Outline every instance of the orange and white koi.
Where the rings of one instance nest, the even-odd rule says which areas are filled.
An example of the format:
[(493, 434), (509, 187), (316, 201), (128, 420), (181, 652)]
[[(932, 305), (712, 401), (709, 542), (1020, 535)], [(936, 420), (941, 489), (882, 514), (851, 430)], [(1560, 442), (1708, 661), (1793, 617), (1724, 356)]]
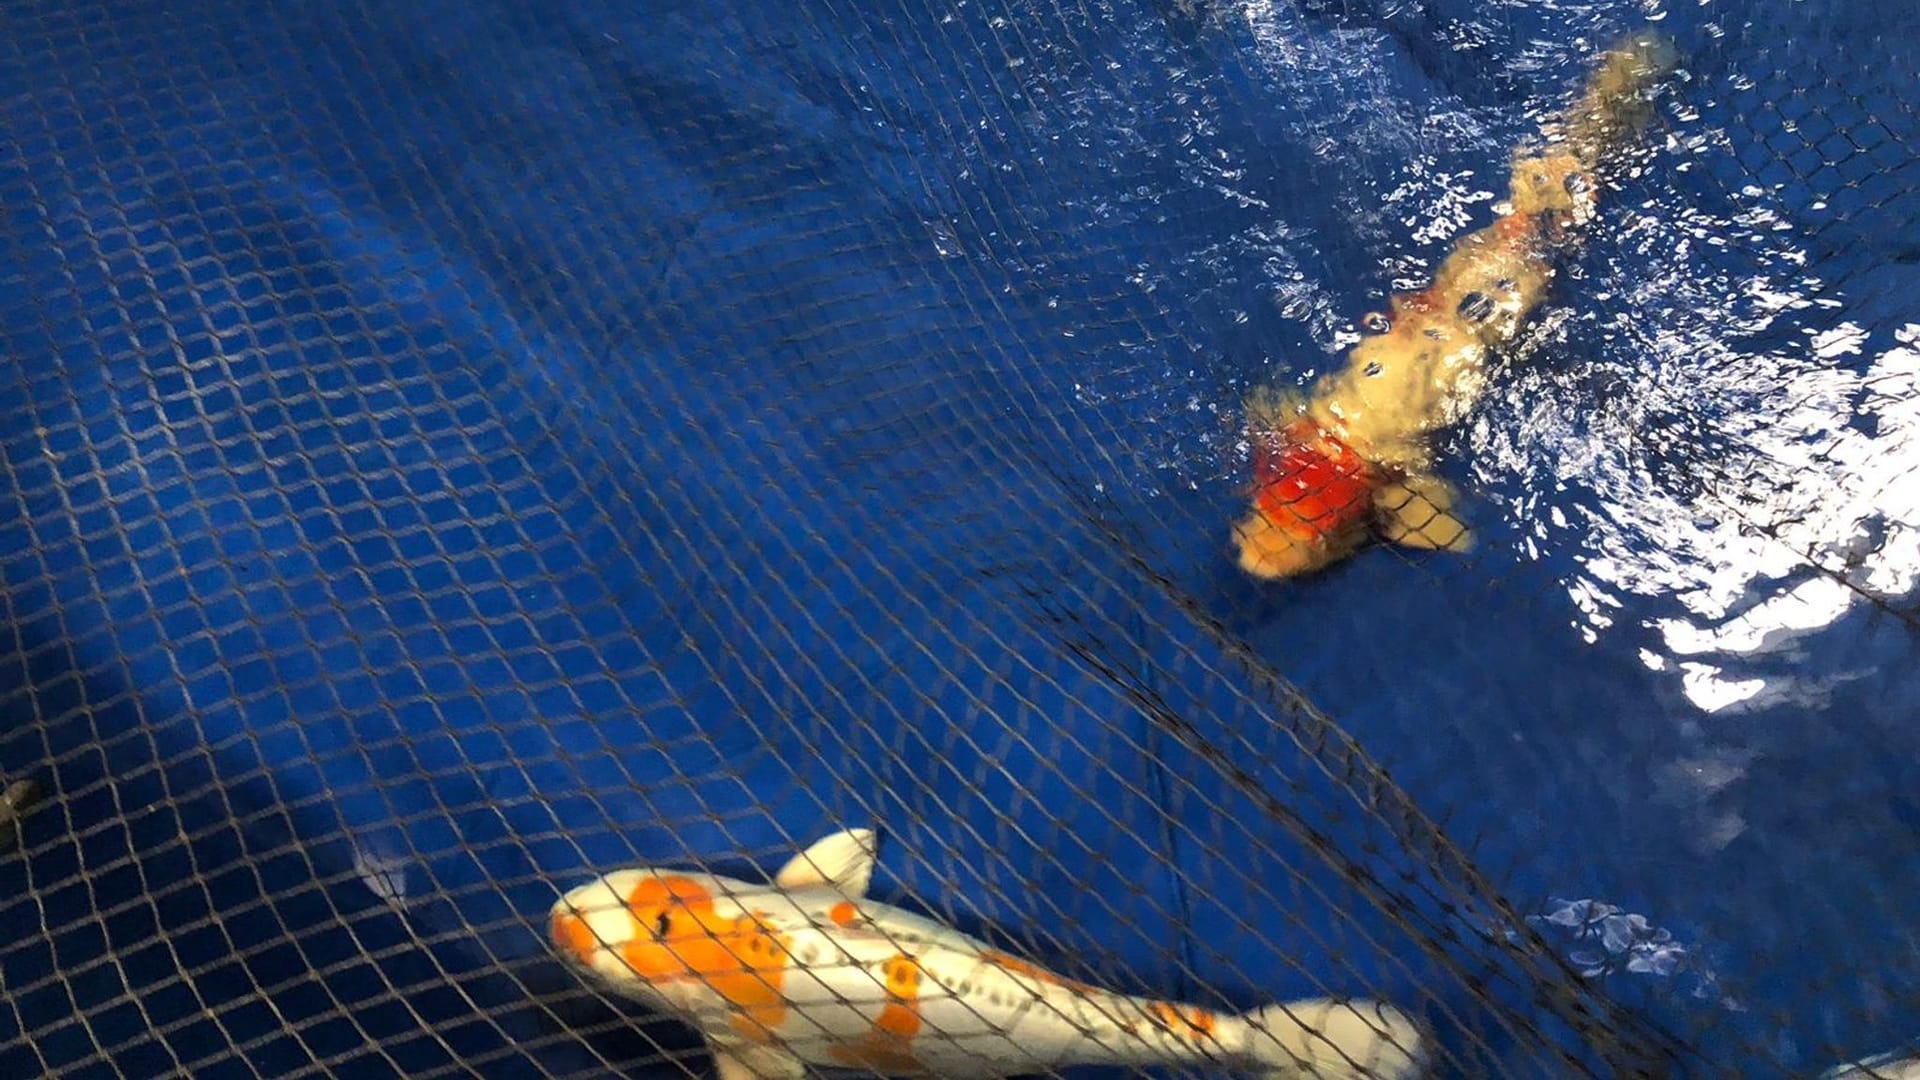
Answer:
[(1258, 390), (1247, 401), (1246, 417), (1253, 458), (1253, 512), (1233, 527), (1240, 567), (1254, 576), (1275, 579), (1310, 573), (1346, 557), (1373, 536), (1408, 547), (1465, 551), (1473, 539), (1456, 512), (1457, 493), (1431, 471), (1430, 438), (1469, 412), (1485, 388), (1491, 352), (1514, 341), (1528, 316), (1544, 302), (1557, 259), (1570, 250), (1594, 215), (1603, 171), (1650, 114), (1652, 94), (1675, 60), (1664, 40), (1646, 34), (1609, 49), (1578, 100), (1547, 128), (1545, 144), (1515, 155), (1508, 196), (1493, 223), (1462, 238), (1423, 291), (1393, 296), (1389, 312), (1370, 314), (1344, 368), (1321, 377), (1307, 394)]
[(1417, 1075), (1423, 1063), (1422, 1031), (1406, 1015), (1386, 1004), (1316, 999), (1273, 1005), (1240, 1015), (1111, 992), (1052, 973), (939, 922), (866, 898), (875, 858), (875, 833), (861, 828), (829, 835), (789, 861), (768, 886), (708, 874), (651, 868), (621, 869), (567, 892), (550, 910), (551, 934), (560, 954), (609, 989), (689, 1021), (709, 1042), (721, 1080), (795, 1080), (810, 1066), (862, 1069), (884, 1075), (986, 1080), (1076, 1065), (1206, 1065), (1247, 1070), (1262, 1077), (1401, 1080)]

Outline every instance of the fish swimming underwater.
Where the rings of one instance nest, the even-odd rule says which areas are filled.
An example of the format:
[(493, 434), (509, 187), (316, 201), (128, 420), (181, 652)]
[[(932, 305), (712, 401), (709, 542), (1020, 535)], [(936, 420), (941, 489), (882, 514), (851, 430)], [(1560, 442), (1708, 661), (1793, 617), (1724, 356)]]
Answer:
[(875, 859), (873, 830), (832, 833), (789, 861), (768, 886), (707, 874), (641, 867), (616, 871), (567, 892), (550, 910), (551, 936), (560, 953), (609, 989), (689, 1021), (709, 1042), (721, 1080), (800, 1078), (808, 1066), (861, 1069), (885, 1075), (987, 1080), (1077, 1065), (1205, 1065), (1239, 1069), (1259, 1077), (1406, 1080), (1422, 1068), (1422, 1035), (1411, 1019), (1389, 1005), (1316, 999), (1269, 1006), (1241, 1016), (1110, 992), (1056, 975), (933, 920), (865, 898)]
[(1548, 128), (1545, 145), (1515, 155), (1506, 203), (1493, 223), (1462, 238), (1423, 291), (1393, 296), (1388, 313), (1370, 314), (1344, 368), (1321, 377), (1306, 394), (1262, 390), (1250, 396), (1245, 414), (1253, 455), (1253, 512), (1233, 527), (1239, 565), (1251, 575), (1272, 580), (1310, 573), (1347, 557), (1373, 536), (1407, 547), (1464, 550), (1472, 545), (1467, 526), (1455, 515), (1456, 492), (1431, 471), (1429, 439), (1470, 411), (1485, 387), (1490, 353), (1514, 341), (1528, 316), (1544, 302), (1557, 260), (1576, 245), (1581, 227), (1593, 219), (1602, 174), (1651, 114), (1653, 93), (1675, 62), (1665, 40), (1648, 35), (1629, 39), (1605, 53), (1581, 96)]
[(1920, 1057), (1906, 1056), (1899, 1050), (1874, 1055), (1864, 1059), (1833, 1067), (1820, 1074), (1818, 1080), (1920, 1080)]

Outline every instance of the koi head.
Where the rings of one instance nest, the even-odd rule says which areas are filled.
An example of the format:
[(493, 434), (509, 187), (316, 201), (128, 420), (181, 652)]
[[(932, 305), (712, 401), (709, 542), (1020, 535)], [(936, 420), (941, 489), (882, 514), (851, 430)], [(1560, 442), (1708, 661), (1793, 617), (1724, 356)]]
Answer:
[(1348, 555), (1366, 539), (1373, 516), (1373, 495), (1384, 479), (1375, 467), (1311, 418), (1301, 416), (1280, 430), (1254, 432), (1254, 513), (1234, 527), (1241, 568), (1255, 576), (1273, 579), (1309, 574)]
[(747, 909), (746, 900), (768, 890), (715, 875), (638, 869), (615, 872), (567, 892), (550, 910), (550, 937), (563, 957), (616, 989), (655, 1006), (684, 1010), (702, 1008), (717, 996), (734, 1009), (751, 1011), (779, 1004), (779, 975), (788, 963), (780, 933)]

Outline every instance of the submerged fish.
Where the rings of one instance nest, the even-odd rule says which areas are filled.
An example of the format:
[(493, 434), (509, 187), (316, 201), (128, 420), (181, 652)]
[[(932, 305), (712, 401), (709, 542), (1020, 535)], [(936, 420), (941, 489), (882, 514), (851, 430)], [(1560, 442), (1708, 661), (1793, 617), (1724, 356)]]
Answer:
[(4, 854), (21, 842), (25, 818), (45, 799), (46, 791), (37, 781), (26, 779), (8, 784), (0, 794), (0, 854)]
[(1905, 1056), (1903, 1051), (1891, 1051), (1834, 1067), (1820, 1074), (1819, 1080), (1920, 1080), (1920, 1057)]
[(801, 1077), (808, 1066), (864, 1069), (885, 1075), (986, 1080), (1079, 1065), (1224, 1067), (1263, 1077), (1402, 1080), (1419, 1074), (1422, 1034), (1407, 1016), (1388, 1005), (1316, 999), (1273, 1005), (1242, 1015), (1111, 992), (1051, 973), (941, 923), (865, 898), (874, 863), (874, 832), (854, 829), (828, 836), (789, 861), (768, 886), (708, 874), (649, 868), (618, 870), (568, 892), (550, 910), (551, 936), (562, 955), (612, 990), (688, 1021), (706, 1037), (722, 1080)]
[(1246, 419), (1253, 452), (1253, 509), (1234, 529), (1239, 565), (1253, 576), (1279, 579), (1312, 572), (1346, 557), (1373, 536), (1408, 547), (1464, 550), (1472, 543), (1467, 527), (1455, 514), (1456, 493), (1431, 471), (1429, 439), (1471, 409), (1484, 388), (1490, 351), (1512, 342), (1531, 313), (1544, 301), (1555, 264), (1594, 215), (1602, 170), (1651, 114), (1651, 94), (1675, 62), (1669, 46), (1656, 36), (1641, 36), (1609, 49), (1579, 99), (1548, 128), (1546, 144), (1515, 156), (1508, 198), (1495, 222), (1460, 239), (1425, 290), (1392, 297), (1389, 313), (1370, 314), (1344, 368), (1323, 377), (1305, 394), (1258, 390), (1247, 402)]

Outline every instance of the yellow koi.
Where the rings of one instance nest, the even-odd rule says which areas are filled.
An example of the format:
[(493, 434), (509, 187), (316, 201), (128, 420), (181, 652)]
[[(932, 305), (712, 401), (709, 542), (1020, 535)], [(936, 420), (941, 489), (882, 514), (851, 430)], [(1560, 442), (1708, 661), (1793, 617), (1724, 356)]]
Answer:
[(1345, 558), (1373, 536), (1408, 547), (1465, 550), (1472, 544), (1469, 530), (1455, 513), (1456, 492), (1431, 471), (1429, 439), (1473, 408), (1486, 384), (1490, 352), (1510, 343), (1545, 298), (1556, 260), (1568, 250), (1595, 213), (1601, 178), (1609, 162), (1650, 117), (1653, 91), (1675, 62), (1669, 45), (1648, 34), (1609, 49), (1581, 95), (1548, 129), (1545, 145), (1520, 152), (1513, 162), (1506, 204), (1495, 222), (1460, 239), (1424, 290), (1391, 298), (1390, 311), (1369, 316), (1344, 368), (1324, 376), (1305, 394), (1257, 391), (1246, 404), (1246, 420), (1253, 451), (1253, 509), (1234, 529), (1239, 564), (1248, 574), (1272, 580), (1310, 573)]

